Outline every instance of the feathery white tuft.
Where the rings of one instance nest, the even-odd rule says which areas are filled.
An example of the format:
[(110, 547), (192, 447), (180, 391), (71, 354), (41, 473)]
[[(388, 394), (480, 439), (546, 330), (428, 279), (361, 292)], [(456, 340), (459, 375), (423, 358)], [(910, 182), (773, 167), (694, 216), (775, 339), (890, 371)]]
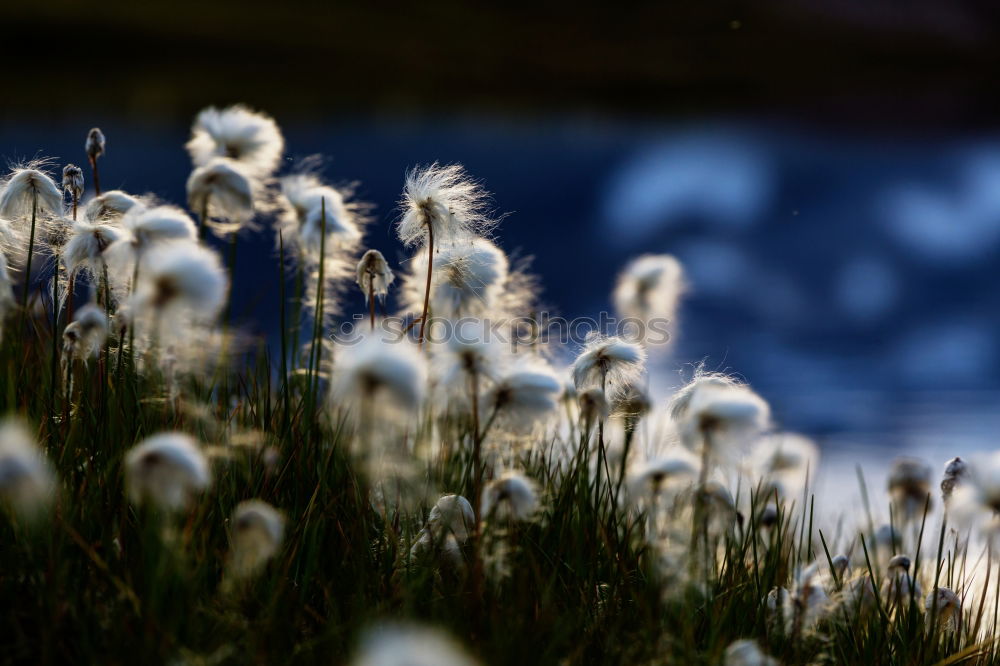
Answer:
[[(483, 317), (502, 314), (497, 309), (501, 303), (509, 277), (509, 262), (504, 252), (490, 241), (482, 238), (467, 238), (445, 246), (435, 246), (431, 291), (430, 310), (433, 316), (454, 320), (464, 317)], [(402, 295), (408, 311), (421, 311), (425, 291), (428, 262), (427, 248), (423, 248), (413, 256), (405, 274)]]
[(167, 432), (151, 436), (127, 452), (125, 459), (126, 483), (131, 500), (136, 504), (150, 503), (163, 510), (176, 511), (186, 508), (196, 494), (207, 488), (210, 483), (210, 472), (207, 460), (194, 440), (187, 435), (176, 432)]
[(56, 489), (56, 477), (51, 465), (36, 443), (25, 425), (17, 420), (8, 418), (0, 422), (0, 498), (5, 508), (18, 518), (29, 522), (37, 518), (54, 500)]
[[(423, 400), (427, 371), (425, 358), (407, 338), (390, 340), (376, 333), (366, 336), (354, 344), (339, 347), (344, 353), (337, 355), (332, 381), (331, 401), (334, 406), (348, 408), (356, 420), (375, 417), (392, 420), (404, 420), (418, 408)], [(370, 409), (370, 414), (362, 414)]]
[(356, 283), (367, 298), (370, 293), (384, 303), (389, 288), (395, 277), (383, 255), (378, 250), (370, 249), (363, 255), (356, 268)]
[(650, 321), (655, 318), (671, 322), (675, 319), (677, 307), (685, 288), (683, 270), (680, 263), (671, 255), (644, 255), (629, 263), (619, 276), (613, 297), (616, 310), (621, 318), (633, 318), (639, 320), (648, 328)]
[(476, 666), (477, 662), (473, 659), (454, 641), (439, 630), (412, 625), (396, 624), (384, 624), (370, 631), (364, 636), (358, 652), (351, 662), (351, 666)]
[(231, 549), (227, 572), (238, 579), (254, 575), (276, 554), (283, 540), (285, 528), (285, 516), (265, 501), (257, 500), (242, 501), (236, 508), (231, 521), (230, 537)]
[(495, 380), (483, 394), (480, 413), (491, 419), (496, 418), (499, 425), (515, 434), (526, 434), (553, 414), (558, 406), (562, 385), (554, 371), (543, 360), (528, 358), (524, 360), (518, 360), (500, 371)]
[(204, 223), (208, 224), (219, 235), (236, 232), (253, 218), (256, 183), (238, 162), (221, 156), (192, 171), (186, 185), (189, 205), (192, 210), (205, 217)]
[(137, 207), (146, 207), (146, 203), (140, 198), (131, 195), (121, 190), (111, 190), (93, 198), (88, 202), (84, 210), (84, 218), (91, 223), (115, 221), (119, 219), (124, 215)]
[(0, 197), (0, 217), (11, 219), (30, 219), (34, 203), (37, 198), (37, 215), (60, 216), (63, 211), (63, 199), (62, 194), (50, 176), (35, 167), (15, 168), (4, 184)]
[(227, 277), (215, 252), (191, 242), (175, 242), (161, 245), (145, 257), (132, 303), (139, 309), (150, 307), (159, 310), (178, 310), (188, 314), (200, 321), (212, 321), (225, 304), (229, 286)]
[(613, 399), (619, 396), (631, 385), (635, 384), (641, 379), (644, 369), (646, 354), (641, 346), (618, 337), (603, 337), (592, 334), (572, 365), (573, 380), (578, 390), (591, 386), (598, 386)]
[(506, 471), (502, 476), (487, 483), (482, 493), (481, 508), (482, 514), (486, 519), (497, 518), (518, 521), (528, 521), (538, 509), (538, 500), (535, 482), (520, 473), (512, 471)]
[(104, 310), (92, 304), (88, 304), (78, 310), (73, 321), (65, 327), (63, 334), (63, 344), (64, 354), (70, 358), (87, 359), (97, 355), (104, 344), (108, 334), (109, 324)]
[(205, 166), (218, 156), (238, 161), (255, 179), (269, 177), (279, 166), (284, 148), (284, 139), (276, 122), (269, 116), (240, 105), (236, 105), (221, 110), (214, 107), (206, 108), (199, 113), (192, 128), (192, 135), (186, 146), (195, 167)]
[(401, 202), (402, 216), (396, 228), (400, 240), (407, 246), (426, 243), (429, 232), (433, 234), (436, 246), (457, 241), (472, 235), (487, 235), (496, 224), (487, 211), (488, 194), (468, 176), (464, 168), (458, 164), (442, 166), (436, 163), (429, 166), (414, 168), (407, 172), (403, 196)]

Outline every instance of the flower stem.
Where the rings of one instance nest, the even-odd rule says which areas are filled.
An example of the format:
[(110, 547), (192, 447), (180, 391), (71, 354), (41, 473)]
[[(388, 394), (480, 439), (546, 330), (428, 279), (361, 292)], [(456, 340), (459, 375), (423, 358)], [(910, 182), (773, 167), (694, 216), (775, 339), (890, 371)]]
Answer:
[(418, 336), (418, 343), (422, 348), (425, 332), (424, 334), (429, 308), (429, 302), (432, 278), (433, 266), (434, 239), (433, 232), (433, 228), (428, 217), (427, 223), (428, 237), (428, 261), (426, 282), (423, 308)]
[(93, 178), (95, 190), (95, 195), (100, 197), (101, 191), (100, 180), (96, 157), (88, 157), (92, 170), (93, 174)]
[(32, 259), (34, 250), (34, 245), (36, 229), (37, 209), (37, 189), (32, 189), (32, 213), (28, 249), (26, 261), (24, 284), (22, 298), (22, 326), (27, 315), (28, 299), (30, 287)]

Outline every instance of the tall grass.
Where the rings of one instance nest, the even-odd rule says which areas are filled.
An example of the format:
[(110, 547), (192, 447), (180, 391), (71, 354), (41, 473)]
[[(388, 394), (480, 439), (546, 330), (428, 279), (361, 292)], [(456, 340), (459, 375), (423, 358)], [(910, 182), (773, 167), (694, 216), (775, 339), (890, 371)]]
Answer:
[[(930, 494), (917, 520), (893, 527), (903, 538), (881, 540), (873, 517), (854, 522), (837, 507), (816, 507), (806, 482), (795, 497), (716, 458), (717, 423), (702, 416), (695, 429), (693, 473), (680, 485), (652, 463), (672, 437), (652, 427), (653, 415), (630, 414), (621, 433), (608, 425), (617, 417), (580, 410), (570, 392), (543, 424), (524, 430), (503, 421), (504, 402), (485, 408), (486, 377), (472, 372), (473, 409), (434, 391), (396, 432), (376, 401), (357, 411), (331, 397), (331, 376), (350, 347), (337, 348), (330, 363), (323, 321), (330, 253), (326, 199), (321, 199), (318, 263), (295, 268), (298, 285), (316, 268), (316, 290), (295, 289), (287, 301), (285, 257), (301, 248), (281, 233), (277, 266), (280, 277), (281, 358), (272, 358), (265, 343), (234, 348), (216, 371), (175, 374), (155, 359), (166, 345), (130, 349), (131, 331), (113, 336), (90, 361), (68, 359), (70, 383), (59, 375), (60, 319), (24, 310), (25, 320), (7, 331), (0, 346), (0, 413), (14, 414), (28, 422), (59, 477), (57, 497), (45, 515), (31, 522), (11, 509), (0, 523), (0, 621), (4, 663), (336, 663), (350, 660), (365, 629), (389, 617), (444, 627), (482, 664), (743, 663), (728, 649), (737, 639), (754, 639), (762, 652), (784, 663), (994, 664), (999, 570), (989, 554), (980, 558), (942, 514), (930, 513)], [(196, 438), (211, 460), (214, 482), (178, 515), (131, 502), (125, 488), (124, 454), (139, 441), (160, 431), (181, 431)], [(494, 513), (476, 516), (470, 539), (457, 542), (457, 556), (445, 556), (444, 533), (431, 531), (430, 550), (415, 549), (439, 493), (463, 494), (482, 514), (479, 487), (497, 481), (504, 469), (515, 469), (537, 485), (537, 507), (525, 521)], [(247, 499), (263, 500), (284, 512), (288, 524), (278, 552), (260, 572), (233, 585), (226, 583), (233, 510)], [(904, 548), (914, 561), (908, 572), (928, 591), (946, 585), (964, 598), (960, 622), (939, 629), (939, 608), (926, 609), (922, 594), (888, 595), (887, 562)], [(370, 460), (383, 431), (400, 440), (414, 475), (404, 485)], [(306, 364), (296, 356), (303, 304), (313, 311)], [(597, 366), (604, 395), (609, 371), (627, 350), (618, 349)], [(430, 277), (418, 299), (425, 315), (432, 300)], [(731, 505), (714, 488), (726, 478)], [(374, 313), (371, 291), (356, 299)], [(833, 562), (843, 552), (851, 562), (845, 570)], [(626, 447), (619, 460), (611, 455), (612, 445)]]

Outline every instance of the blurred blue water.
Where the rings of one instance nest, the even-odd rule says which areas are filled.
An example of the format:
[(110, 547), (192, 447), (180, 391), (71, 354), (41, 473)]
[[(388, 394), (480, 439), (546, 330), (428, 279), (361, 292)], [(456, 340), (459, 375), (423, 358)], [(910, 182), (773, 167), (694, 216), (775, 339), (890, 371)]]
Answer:
[[(899, 448), (963, 445), (988, 448), (998, 428), (1000, 300), (1000, 135), (886, 140), (745, 122), (708, 125), (667, 126), (575, 118), (512, 121), (488, 117), (427, 120), (337, 118), (324, 125), (285, 124), (290, 161), (316, 153), (329, 157), (324, 175), (333, 182), (360, 181), (358, 196), (377, 205), (368, 243), (398, 262), (405, 257), (390, 228), (406, 168), (419, 163), (460, 161), (494, 193), (498, 210), (509, 213), (498, 234), (504, 247), (535, 256), (548, 303), (567, 316), (593, 315), (606, 307), (617, 269), (631, 256), (645, 252), (673, 252), (685, 263), (691, 284), (674, 361), (681, 365), (704, 361), (708, 368), (737, 371), (773, 402), (781, 424), (838, 442), (852, 441)], [(82, 141), (91, 124), (101, 125), (108, 137), (108, 153), (102, 164), (103, 184), (182, 202), (189, 165), (183, 146), (188, 131), (184, 125), (149, 125), (118, 118), (89, 118), (78, 126), (41, 126), (28, 121), (0, 129), (0, 152), (10, 160), (42, 155), (83, 164)], [(234, 291), (236, 313), (265, 333), (273, 328), (279, 304), (273, 235), (267, 230), (242, 242)], [(362, 311), (360, 294), (345, 309)]]

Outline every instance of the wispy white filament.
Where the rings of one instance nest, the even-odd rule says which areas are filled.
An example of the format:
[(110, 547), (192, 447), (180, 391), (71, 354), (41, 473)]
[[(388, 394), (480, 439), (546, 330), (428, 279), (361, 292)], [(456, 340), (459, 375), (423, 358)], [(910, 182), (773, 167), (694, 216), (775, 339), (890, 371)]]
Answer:
[[(373, 418), (404, 420), (415, 412), (423, 400), (427, 372), (425, 358), (407, 338), (395, 340), (374, 333), (353, 344), (338, 347), (332, 382), (331, 400), (333, 406), (347, 408), (356, 419)], [(373, 427), (374, 424), (362, 424), (362, 427)]]

